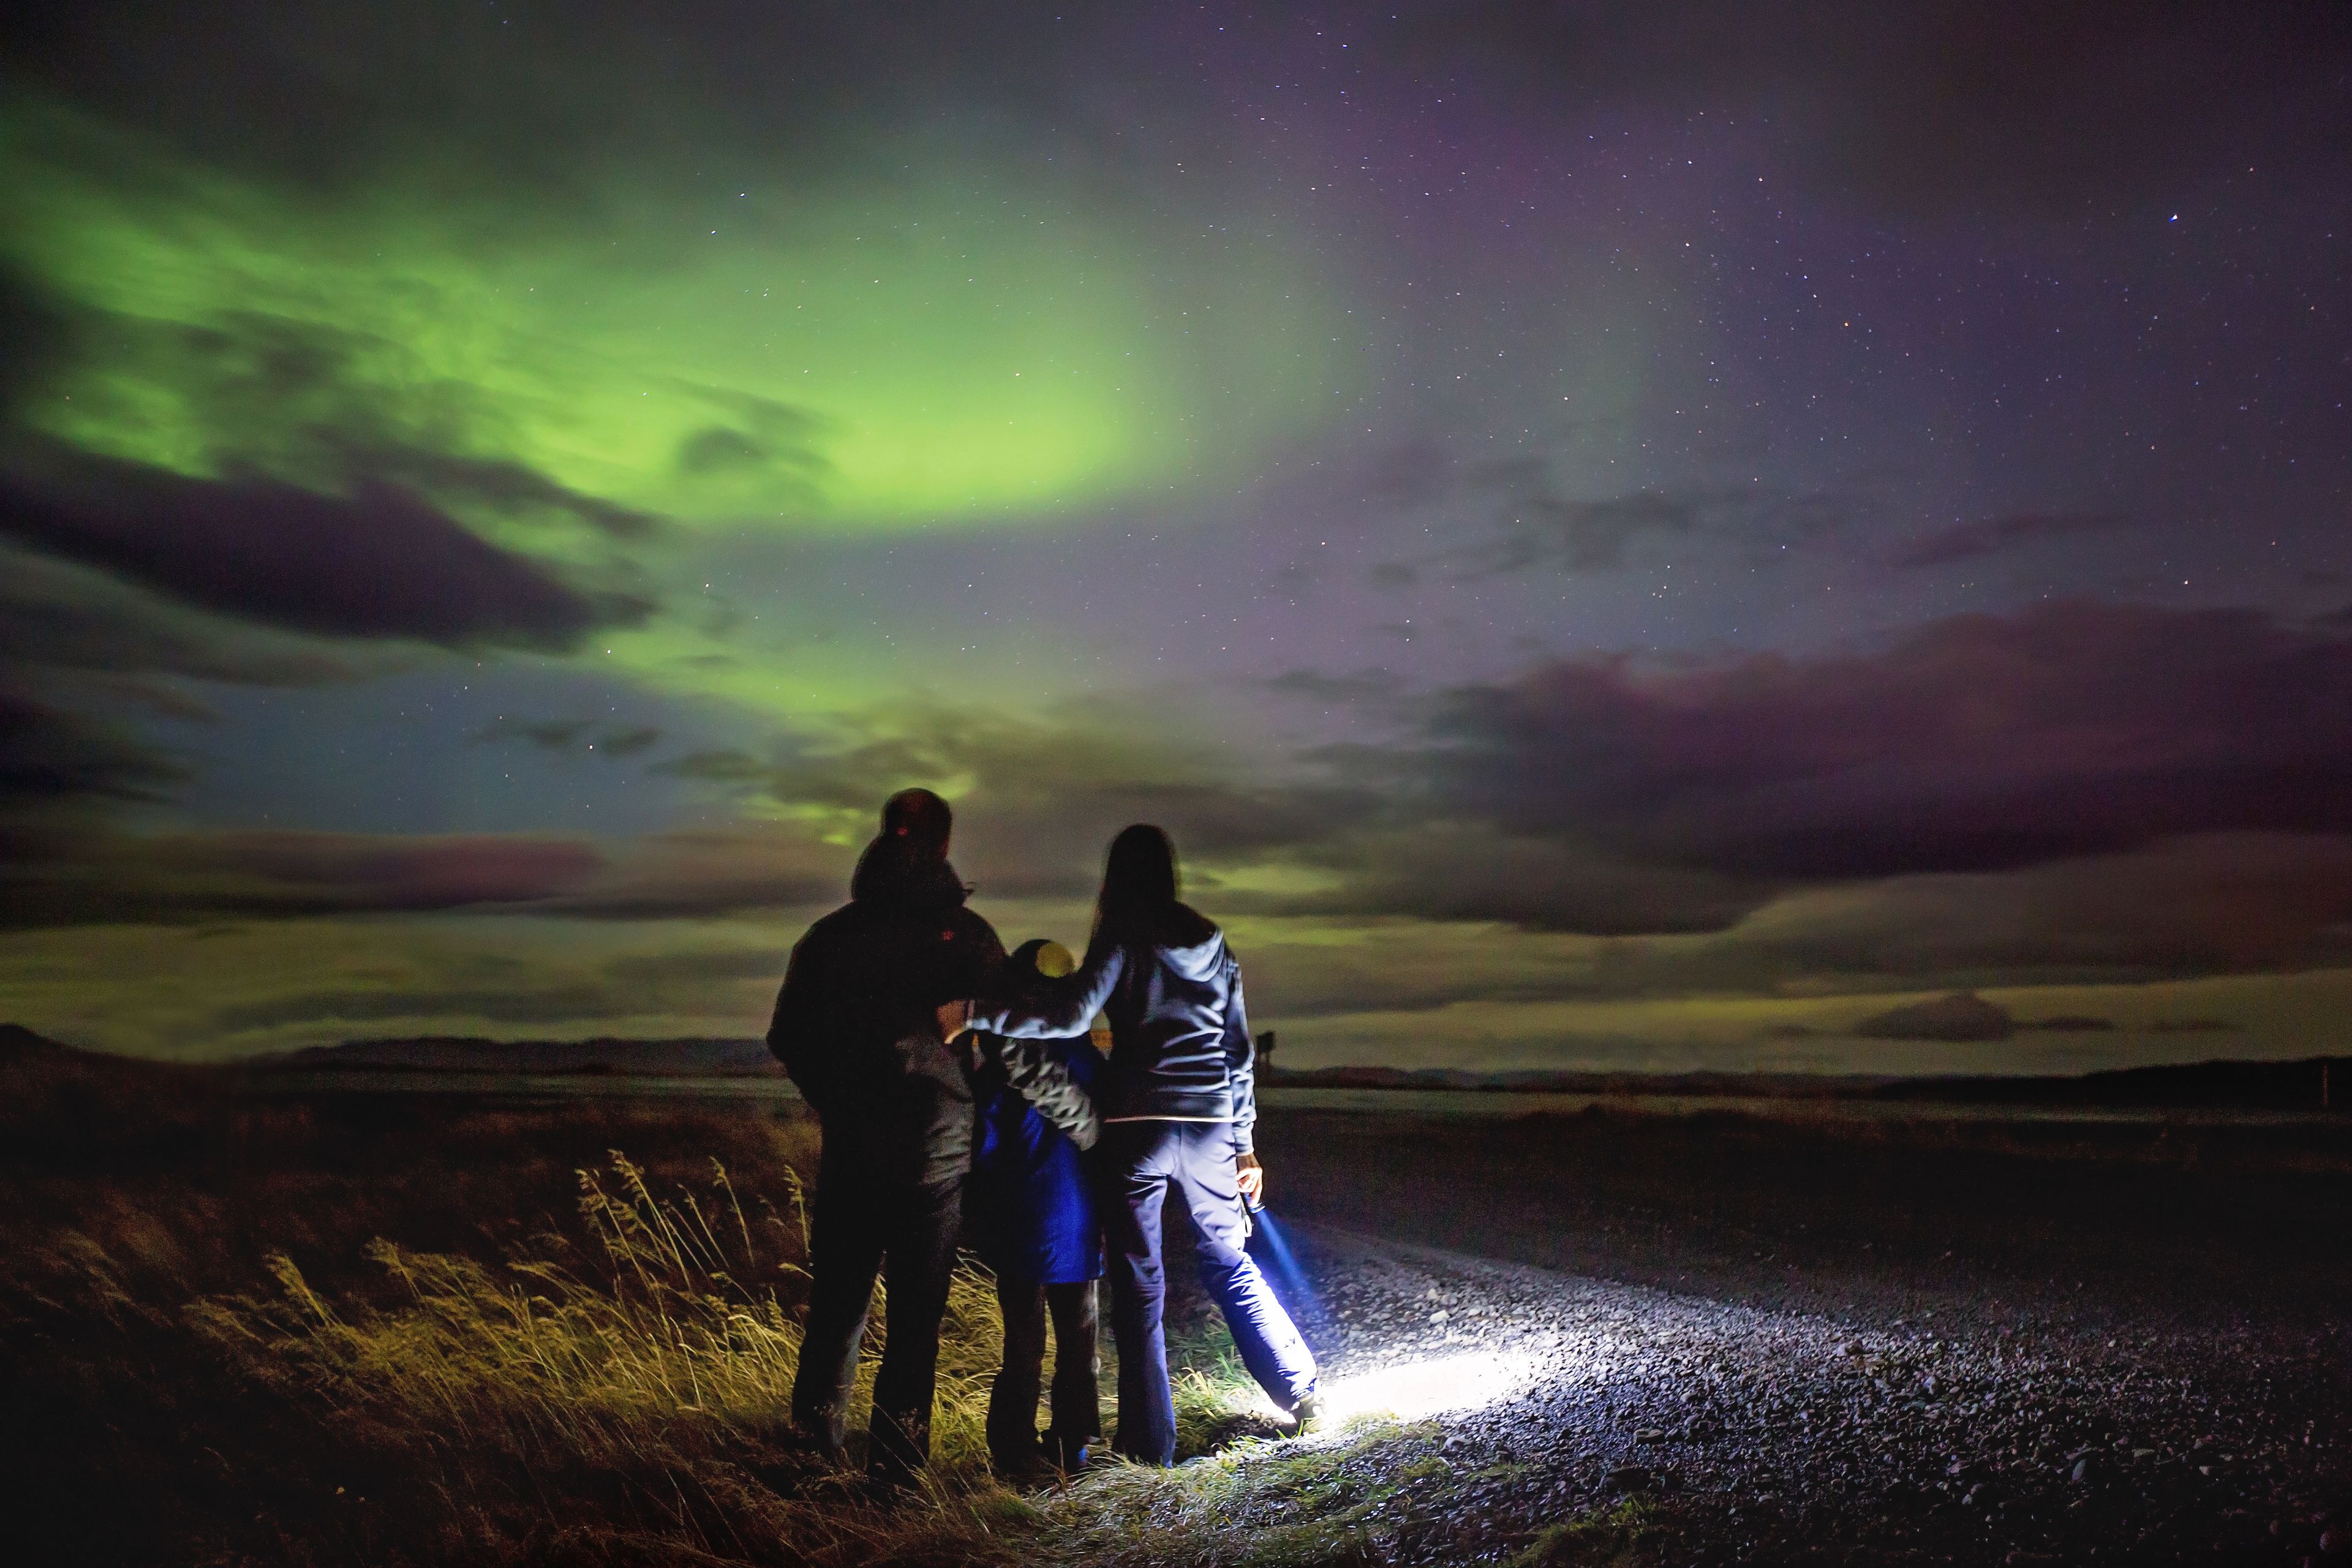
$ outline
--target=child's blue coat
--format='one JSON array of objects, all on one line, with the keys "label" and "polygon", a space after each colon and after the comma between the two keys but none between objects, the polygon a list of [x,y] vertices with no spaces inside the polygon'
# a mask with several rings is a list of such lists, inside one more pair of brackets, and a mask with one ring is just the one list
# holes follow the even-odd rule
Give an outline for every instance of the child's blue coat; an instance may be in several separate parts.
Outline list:
[{"label": "child's blue coat", "polygon": [[[1062,1132],[1045,1120],[1011,1086],[1001,1083],[980,1093],[974,1161],[967,1189],[965,1240],[999,1276],[1043,1283],[1076,1283],[1103,1276],[1100,1231],[1084,1157]],[[1078,1083],[1091,1093],[1105,1061],[1087,1036],[1049,1042]]]}]

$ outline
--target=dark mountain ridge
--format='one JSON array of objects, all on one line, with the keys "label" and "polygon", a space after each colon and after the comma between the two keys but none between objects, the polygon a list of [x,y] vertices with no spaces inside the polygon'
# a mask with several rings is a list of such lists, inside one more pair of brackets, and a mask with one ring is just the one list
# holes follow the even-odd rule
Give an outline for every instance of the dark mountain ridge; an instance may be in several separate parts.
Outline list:
[{"label": "dark mountain ridge", "polygon": [[[1516,1091],[1610,1096],[1730,1097],[1783,1100],[1850,1100],[2095,1107],[2345,1110],[2352,1103],[2352,1056],[2280,1060],[2221,1059],[2064,1075],[1948,1075],[1920,1077],[1703,1072],[1675,1074],[1523,1070],[1491,1073],[1359,1066],[1296,1070],[1267,1064],[1260,1081],[1272,1088],[1479,1092]],[[354,1070],[495,1074],[565,1073],[653,1076],[770,1076],[781,1070],[761,1040],[719,1037],[515,1042],[462,1036],[363,1040],[309,1047],[236,1064],[246,1071],[268,1074]],[[0,1064],[36,1059],[91,1062],[113,1058],[56,1042],[16,1024],[0,1024]]]},{"label": "dark mountain ridge", "polygon": [[1740,1097],[1782,1100],[1865,1100],[2074,1106],[2343,1110],[2352,1103],[2352,1057],[2316,1057],[2289,1060],[2215,1059],[2194,1063],[2108,1069],[2078,1075],[1940,1075],[1928,1077],[1702,1072],[1655,1075],[1629,1072],[1511,1071],[1484,1074],[1441,1068],[1410,1070],[1372,1067],[1346,1067],[1299,1071],[1270,1067],[1260,1077],[1270,1087],[1485,1092],[1509,1091],[1612,1096]]}]

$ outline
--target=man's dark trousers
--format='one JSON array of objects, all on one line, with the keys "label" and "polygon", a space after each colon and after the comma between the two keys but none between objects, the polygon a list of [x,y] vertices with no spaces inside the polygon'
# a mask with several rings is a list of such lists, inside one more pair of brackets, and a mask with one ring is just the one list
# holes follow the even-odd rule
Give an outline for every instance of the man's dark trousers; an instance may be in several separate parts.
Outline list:
[{"label": "man's dark trousers", "polygon": [[877,1273],[887,1287],[885,1351],[874,1390],[869,1469],[892,1480],[909,1481],[928,1459],[940,1329],[952,1273],[961,1204],[961,1172],[943,1176],[935,1169],[909,1180],[905,1161],[872,1159],[850,1128],[825,1128],[811,1246],[812,1297],[793,1395],[794,1423],[837,1456],[845,1438],[845,1416]]}]

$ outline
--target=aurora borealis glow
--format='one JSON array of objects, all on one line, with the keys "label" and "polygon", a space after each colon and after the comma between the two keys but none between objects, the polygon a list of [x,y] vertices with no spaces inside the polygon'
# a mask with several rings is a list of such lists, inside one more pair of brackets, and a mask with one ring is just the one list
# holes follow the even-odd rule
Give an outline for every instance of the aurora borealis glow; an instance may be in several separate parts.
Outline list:
[{"label": "aurora borealis glow", "polygon": [[[2068,1067],[2337,1046],[2352,976],[2352,426],[2347,423],[2347,29],[2321,12],[2228,20],[1956,5],[1836,26],[1804,9],[1420,7],[1374,15],[1034,7],[245,6],[201,17],[141,5],[50,19],[8,44],[0,242],[0,831],[11,847],[0,1016],[91,1045],[213,1056],[371,1034],[751,1034],[793,937],[834,899],[880,796],[923,782],[959,803],[958,862],[1006,936],[1076,935],[1103,843],[1126,820],[1164,821],[1295,1062],[1734,1068]],[[2002,1042],[1873,1038],[1868,1018],[1955,988],[1992,995],[2021,1026]]]}]

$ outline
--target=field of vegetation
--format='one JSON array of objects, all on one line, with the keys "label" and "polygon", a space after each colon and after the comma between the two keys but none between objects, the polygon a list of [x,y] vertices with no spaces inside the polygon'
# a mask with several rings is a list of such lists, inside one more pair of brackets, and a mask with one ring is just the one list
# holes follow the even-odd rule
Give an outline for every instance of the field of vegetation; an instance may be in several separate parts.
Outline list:
[{"label": "field of vegetation", "polygon": [[[1001,1345],[991,1283],[975,1270],[959,1278],[946,1333],[934,1465],[921,1495],[886,1508],[793,1440],[785,1421],[806,1279],[803,1171],[814,1171],[814,1125],[761,1111],[592,1102],[536,1109],[450,1095],[251,1099],[226,1074],[89,1058],[17,1037],[0,1058],[0,1418],[23,1440],[1,1475],[17,1562],[50,1563],[864,1563],[1358,1560],[1352,1524],[1412,1479],[1403,1453],[1434,1434],[1373,1421],[1311,1450],[1271,1451],[1211,1307],[1187,1300],[1176,1310],[1182,1448],[1213,1458],[1169,1473],[1113,1465],[1057,1493],[1016,1495],[988,1476],[981,1415]],[[1624,1521],[1600,1527],[1612,1556]]]}]

